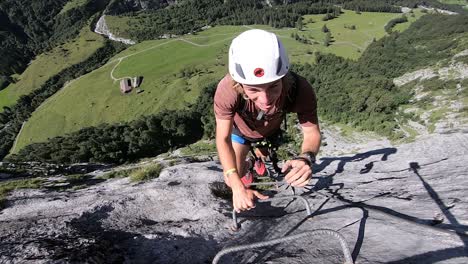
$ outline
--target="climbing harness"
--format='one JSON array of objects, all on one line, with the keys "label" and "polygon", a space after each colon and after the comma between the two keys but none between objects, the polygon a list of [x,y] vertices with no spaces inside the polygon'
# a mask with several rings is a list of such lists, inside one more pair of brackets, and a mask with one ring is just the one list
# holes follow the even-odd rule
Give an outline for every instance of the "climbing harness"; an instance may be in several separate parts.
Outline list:
[{"label": "climbing harness", "polygon": [[[287,236],[281,238],[236,246],[226,248],[218,252],[211,263],[217,264],[223,256],[235,252],[258,248],[265,247],[287,242],[295,242],[300,239],[326,235],[334,237],[338,239],[342,248],[345,260],[344,264],[354,264],[352,257],[345,239],[341,234],[336,231],[328,229],[317,229],[303,232],[299,234]],[[287,184],[284,180],[284,175],[278,165],[278,160],[276,151],[277,149],[272,143],[264,140],[260,142],[255,143],[251,149],[253,156],[257,159],[259,158],[252,149],[262,147],[268,149],[268,154],[264,157],[263,161],[265,165],[267,173],[267,177],[258,177],[262,179],[268,178],[274,180],[269,182],[256,182],[249,184],[249,186],[270,185],[282,186]],[[308,201],[304,197],[295,194],[295,190],[292,186],[291,188],[293,195],[273,197],[263,200],[259,200],[256,202],[268,202],[276,200],[297,199],[302,201],[306,209],[306,218],[312,215],[311,207]],[[236,211],[232,210],[232,222],[231,231],[238,231],[241,227],[237,220],[238,219]]]}]

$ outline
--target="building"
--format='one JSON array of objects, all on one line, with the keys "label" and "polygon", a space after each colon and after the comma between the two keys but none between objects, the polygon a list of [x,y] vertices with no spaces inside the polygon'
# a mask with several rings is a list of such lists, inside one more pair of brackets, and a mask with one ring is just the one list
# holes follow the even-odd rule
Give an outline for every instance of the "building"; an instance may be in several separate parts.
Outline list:
[{"label": "building", "polygon": [[125,78],[120,81],[120,91],[124,94],[128,93],[132,91],[132,83],[131,79]]},{"label": "building", "polygon": [[134,88],[138,88],[141,84],[143,80],[143,76],[136,76],[138,77],[133,77],[132,80],[132,87]]}]

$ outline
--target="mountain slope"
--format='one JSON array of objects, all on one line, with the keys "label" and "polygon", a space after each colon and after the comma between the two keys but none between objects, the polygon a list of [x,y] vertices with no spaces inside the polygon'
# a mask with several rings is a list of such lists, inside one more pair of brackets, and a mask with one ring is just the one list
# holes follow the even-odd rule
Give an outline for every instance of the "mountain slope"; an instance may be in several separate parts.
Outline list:
[{"label": "mountain slope", "polygon": [[0,91],[0,110],[5,106],[13,106],[22,95],[26,95],[39,88],[52,76],[58,73],[62,70],[70,66],[85,60],[104,44],[104,38],[89,30],[90,24],[81,29],[79,36],[54,48],[47,52],[39,55],[33,60],[29,64],[25,71],[21,75],[17,76],[15,82],[6,87],[5,89]]},{"label": "mountain slope", "polygon": [[[53,97],[37,110],[26,124],[19,137],[17,146],[14,150],[15,153],[28,144],[46,141],[50,138],[72,132],[88,126],[95,126],[99,124],[134,120],[140,116],[159,112],[163,109],[181,109],[194,102],[202,88],[211,82],[216,81],[225,74],[227,47],[233,37],[251,27],[235,27],[219,26],[204,31],[192,36],[188,35],[180,38],[165,40],[148,41],[134,46],[116,56],[114,62],[99,70],[84,76]],[[295,40],[290,34],[297,32],[307,38],[321,40],[325,35],[320,29],[324,22],[305,23],[305,28],[301,31],[283,29],[274,31],[282,38],[289,53],[292,63],[312,63],[314,60],[313,51],[329,52],[349,57],[360,56],[355,45],[363,49],[372,42],[372,38],[384,35],[383,25],[399,14],[379,13],[362,13],[360,16],[348,11],[341,17],[328,22],[337,41],[326,48],[321,42],[317,44],[306,44]],[[141,88],[144,92],[140,94],[131,93],[125,96],[120,94],[117,79],[142,75],[144,79]],[[361,37],[342,42],[350,33],[343,25],[352,23],[359,26],[353,32]],[[253,27],[271,29],[265,26],[254,25]],[[368,24],[367,19],[372,19],[372,25]],[[306,19],[317,19],[319,17],[307,17]],[[303,53],[309,49],[308,55]]]},{"label": "mountain slope", "polygon": [[[88,1],[83,5],[69,10],[65,13],[59,14],[67,1],[63,0],[43,1],[19,1],[5,0],[0,3],[0,20],[9,22],[2,25],[2,34],[0,38],[2,47],[0,54],[3,59],[0,63],[0,75],[9,75],[22,72],[32,57],[59,44],[77,36],[80,30],[86,23],[91,16],[104,9],[107,4],[108,0]],[[20,54],[18,54],[18,47],[22,48]]]}]

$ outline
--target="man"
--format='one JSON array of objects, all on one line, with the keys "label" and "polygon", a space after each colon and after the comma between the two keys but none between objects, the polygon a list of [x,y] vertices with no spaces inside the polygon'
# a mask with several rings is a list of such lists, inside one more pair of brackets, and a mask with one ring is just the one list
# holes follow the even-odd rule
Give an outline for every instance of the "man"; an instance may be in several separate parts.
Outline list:
[{"label": "man", "polygon": [[225,183],[232,189],[234,209],[238,212],[245,210],[249,210],[254,207],[254,199],[267,199],[268,197],[248,188],[248,183],[252,182],[252,176],[247,167],[253,165],[246,161],[246,157],[251,147],[250,144],[271,137],[278,133],[286,112],[296,112],[303,132],[303,141],[301,151],[301,155],[285,162],[282,168],[282,172],[288,172],[285,177],[286,182],[292,186],[301,187],[306,186],[312,175],[312,165],[319,150],[321,138],[316,109],[316,98],[313,89],[305,79],[289,71],[289,61],[283,45],[275,34],[262,30],[254,29],[242,33],[232,41],[229,51],[229,73],[219,82],[214,99],[214,108],[216,119],[216,143],[220,160],[223,167]]}]

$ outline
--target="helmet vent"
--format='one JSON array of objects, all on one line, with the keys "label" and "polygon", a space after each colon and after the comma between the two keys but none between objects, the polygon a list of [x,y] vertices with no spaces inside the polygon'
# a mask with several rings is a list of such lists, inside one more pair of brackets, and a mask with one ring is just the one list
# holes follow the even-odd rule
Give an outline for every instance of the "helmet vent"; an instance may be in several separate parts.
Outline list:
[{"label": "helmet vent", "polygon": [[282,60],[280,56],[278,59],[278,60],[276,72],[277,76],[278,74],[279,76],[282,69]]},{"label": "helmet vent", "polygon": [[235,64],[235,68],[238,75],[243,79],[245,79],[245,75],[240,64],[236,63]]}]

